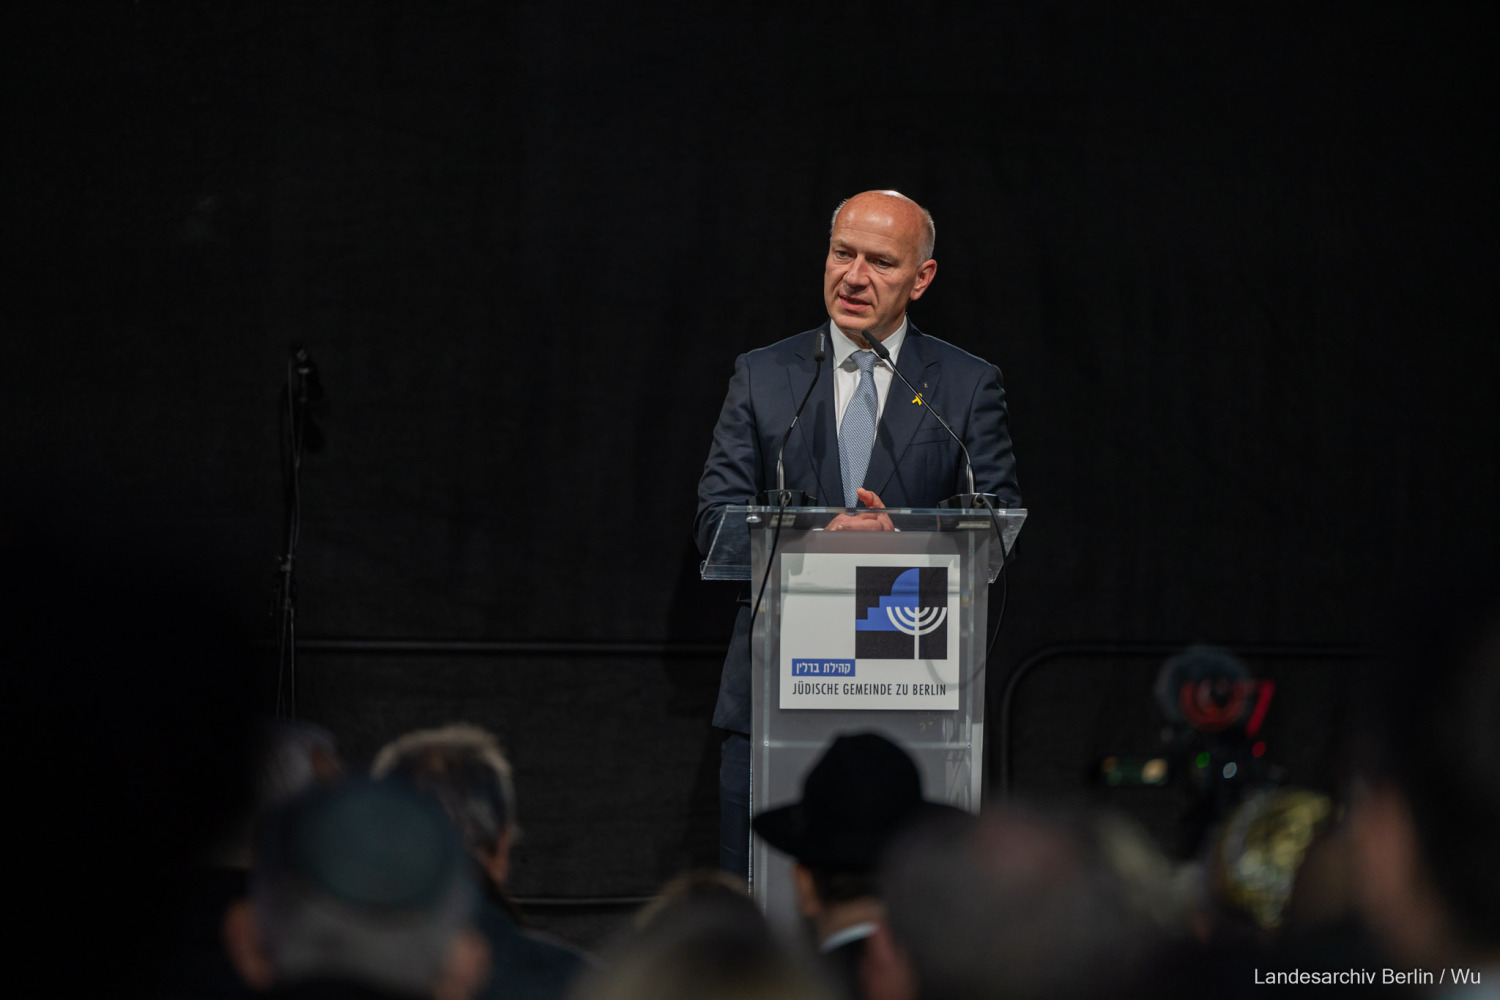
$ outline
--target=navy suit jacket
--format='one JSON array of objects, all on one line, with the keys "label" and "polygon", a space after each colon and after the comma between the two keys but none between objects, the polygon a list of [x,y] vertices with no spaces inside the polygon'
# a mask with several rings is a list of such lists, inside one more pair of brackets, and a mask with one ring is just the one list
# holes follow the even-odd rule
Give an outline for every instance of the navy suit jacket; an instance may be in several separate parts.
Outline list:
[{"label": "navy suit jacket", "polygon": [[[726,505],[753,503],[758,492],[775,487],[777,450],[814,375],[816,328],[738,357],[701,479],[694,537],[705,556]],[[995,494],[1000,507],[1021,506],[1001,374],[996,366],[909,326],[896,366],[961,437],[972,459],[977,491]],[[968,490],[961,450],[924,405],[916,404],[905,384],[896,377],[887,394],[863,487],[875,492],[887,507],[934,507],[945,498]],[[844,493],[840,470],[833,377],[827,361],[818,384],[786,446],[783,460],[786,486],[814,495],[819,506],[842,506]],[[713,724],[742,734],[750,731],[749,607],[742,607],[727,654]],[[826,322],[821,329],[839,337]]]}]

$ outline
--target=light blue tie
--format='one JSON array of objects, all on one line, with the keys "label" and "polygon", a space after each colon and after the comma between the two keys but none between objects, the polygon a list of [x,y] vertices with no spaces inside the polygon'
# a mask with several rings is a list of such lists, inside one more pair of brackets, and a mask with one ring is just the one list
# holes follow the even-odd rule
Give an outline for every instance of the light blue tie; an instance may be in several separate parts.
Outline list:
[{"label": "light blue tie", "polygon": [[860,372],[859,381],[842,419],[839,437],[840,465],[844,488],[845,506],[854,507],[858,504],[857,489],[863,485],[876,435],[878,408],[878,397],[872,370],[878,359],[872,350],[860,350],[851,355]]}]

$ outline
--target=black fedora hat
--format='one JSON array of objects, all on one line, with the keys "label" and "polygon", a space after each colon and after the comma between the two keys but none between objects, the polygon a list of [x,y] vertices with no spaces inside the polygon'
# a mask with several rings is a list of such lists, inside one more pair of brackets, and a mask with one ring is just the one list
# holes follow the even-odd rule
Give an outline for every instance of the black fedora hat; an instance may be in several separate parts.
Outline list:
[{"label": "black fedora hat", "polygon": [[875,732],[839,735],[804,779],[802,798],[798,802],[765,811],[753,819],[754,830],[771,845],[807,865],[825,870],[871,871],[893,835],[928,816],[962,814],[961,809],[923,799],[919,770],[908,753],[889,739]]}]

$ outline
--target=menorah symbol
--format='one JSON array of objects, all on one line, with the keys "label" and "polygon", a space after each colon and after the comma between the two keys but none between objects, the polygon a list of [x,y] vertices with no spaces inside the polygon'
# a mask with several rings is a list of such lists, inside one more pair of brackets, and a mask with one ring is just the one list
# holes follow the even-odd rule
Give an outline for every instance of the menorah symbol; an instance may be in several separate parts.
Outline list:
[{"label": "menorah symbol", "polygon": [[889,619],[896,629],[913,637],[914,648],[913,659],[920,659],[920,637],[936,630],[945,620],[948,608],[944,607],[922,607],[910,605],[908,606],[887,606],[885,610]]}]

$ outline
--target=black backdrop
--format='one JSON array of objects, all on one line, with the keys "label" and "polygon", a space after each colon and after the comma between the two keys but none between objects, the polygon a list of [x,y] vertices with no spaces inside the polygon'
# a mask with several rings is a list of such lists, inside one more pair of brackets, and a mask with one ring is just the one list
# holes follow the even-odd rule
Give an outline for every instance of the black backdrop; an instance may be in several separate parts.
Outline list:
[{"label": "black backdrop", "polygon": [[209,551],[267,602],[279,532],[277,401],[288,343],[306,344],[323,372],[322,450],[304,466],[301,621],[300,707],[360,761],[402,729],[464,717],[498,729],[516,757],[527,836],[516,880],[522,896],[637,896],[685,865],[714,859],[716,739],[707,726],[734,590],[698,582],[689,531],[697,476],[735,354],[820,322],[820,267],[829,213],[840,196],[895,186],[928,205],[938,219],[938,280],[915,314],[922,326],[1004,368],[1028,521],[990,680],[994,692],[1028,658],[1048,661],[1016,692],[1014,782],[1022,790],[1068,792],[1098,753],[1150,744],[1153,658],[1132,644],[1227,643],[1279,673],[1272,750],[1314,781],[1356,673],[1344,653],[1364,645],[1387,584],[1432,554],[1497,543],[1496,242],[1492,6],[1414,3],[1274,5],[1000,3],[970,10],[876,3],[616,9],[561,3],[168,4],[6,5],[5,407],[4,471],[16,509],[75,510]]}]

